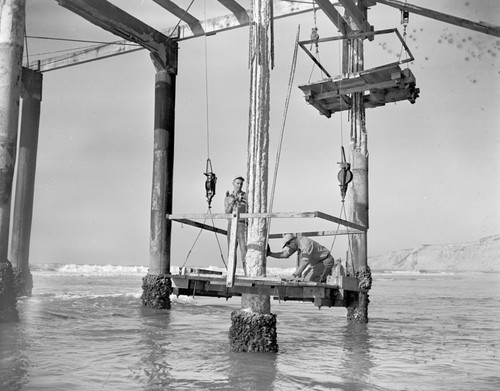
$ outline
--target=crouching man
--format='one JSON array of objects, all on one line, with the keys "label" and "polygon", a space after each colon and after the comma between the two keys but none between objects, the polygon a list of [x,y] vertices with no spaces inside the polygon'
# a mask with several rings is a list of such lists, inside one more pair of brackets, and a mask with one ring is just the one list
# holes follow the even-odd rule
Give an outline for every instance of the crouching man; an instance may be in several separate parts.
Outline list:
[{"label": "crouching man", "polygon": [[[340,266],[340,260],[335,261],[328,249],[317,242],[301,235],[295,236],[292,234],[285,234],[283,241],[283,248],[281,252],[272,252],[268,246],[267,256],[275,258],[288,258],[297,251],[299,251],[299,264],[293,275],[296,278],[302,278],[306,281],[319,282],[326,282],[328,275],[331,275],[333,267]],[[310,265],[310,269],[304,273],[304,270]]]}]

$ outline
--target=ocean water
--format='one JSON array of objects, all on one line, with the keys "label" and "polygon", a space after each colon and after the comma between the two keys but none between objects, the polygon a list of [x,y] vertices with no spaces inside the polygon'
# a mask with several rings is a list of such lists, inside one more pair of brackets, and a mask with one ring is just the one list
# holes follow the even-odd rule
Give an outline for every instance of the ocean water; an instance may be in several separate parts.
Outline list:
[{"label": "ocean water", "polygon": [[141,280],[148,270],[142,267],[94,266],[88,265],[46,265],[32,269],[35,285],[32,297],[19,299],[20,323],[0,324],[0,390],[45,390],[56,391],[79,390],[265,390],[500,390],[500,275],[477,273],[374,273],[374,283],[370,295],[369,324],[347,324],[345,308],[323,308],[319,310],[310,303],[272,301],[272,311],[277,314],[279,354],[230,353],[228,338],[231,311],[240,307],[240,298],[226,299],[194,297],[172,297],[172,310],[154,310],[143,307],[140,302]]}]

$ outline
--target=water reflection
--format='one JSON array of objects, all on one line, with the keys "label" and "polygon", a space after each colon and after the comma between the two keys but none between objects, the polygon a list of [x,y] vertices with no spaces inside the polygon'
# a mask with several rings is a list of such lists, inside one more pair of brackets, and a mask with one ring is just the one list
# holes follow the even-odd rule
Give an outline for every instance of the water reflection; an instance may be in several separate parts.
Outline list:
[{"label": "water reflection", "polygon": [[28,341],[28,337],[26,331],[26,317],[25,315],[26,309],[24,305],[27,300],[23,303],[18,302],[18,309],[20,317],[19,323],[14,322],[10,323],[2,323],[0,326],[0,389],[4,391],[14,391],[21,390],[29,381],[29,375],[31,363],[27,353]]},{"label": "water reflection", "polygon": [[228,388],[230,390],[246,390],[250,391],[259,390],[265,391],[274,389],[273,385],[275,381],[277,372],[277,359],[278,355],[274,353],[247,353],[230,353],[229,355]]},{"label": "water reflection", "polygon": [[342,335],[341,368],[340,375],[344,382],[346,391],[369,389],[365,387],[374,387],[370,384],[371,370],[374,366],[372,355],[370,351],[373,347],[368,324],[348,324],[343,326]]},{"label": "water reflection", "polygon": [[170,319],[170,311],[161,311],[152,309],[145,307],[141,307],[140,312],[140,316],[142,320],[142,326],[141,330],[143,334],[139,341],[141,354],[139,363],[133,369],[133,379],[144,386],[144,390],[166,390],[172,381],[172,369],[167,360],[169,357],[169,343],[168,334]]}]

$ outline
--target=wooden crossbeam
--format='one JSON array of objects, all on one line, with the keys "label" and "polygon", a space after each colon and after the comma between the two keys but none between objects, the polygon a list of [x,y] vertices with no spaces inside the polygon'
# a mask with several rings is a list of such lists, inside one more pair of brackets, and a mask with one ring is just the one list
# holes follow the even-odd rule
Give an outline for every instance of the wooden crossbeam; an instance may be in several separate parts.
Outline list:
[{"label": "wooden crossbeam", "polygon": [[173,41],[163,34],[148,25],[105,0],[55,0],[62,6],[105,30],[110,32],[127,40],[138,44],[152,52],[158,54],[162,58],[167,57],[166,48],[172,45]]},{"label": "wooden crossbeam", "polygon": [[[337,223],[341,225],[361,231],[366,232],[367,228],[362,226],[336,217],[319,211],[315,211],[311,212],[292,212],[270,213],[243,213],[238,217],[241,219],[256,218],[318,218]],[[229,219],[233,218],[233,215],[228,213],[218,213],[214,214],[173,214],[165,215],[167,219],[174,220],[189,219],[187,220],[206,219]]]},{"label": "wooden crossbeam", "polygon": [[194,34],[199,34],[203,35],[204,31],[201,24],[199,19],[196,18],[185,10],[176,5],[176,4],[169,0],[152,0],[156,3],[183,21],[187,24]]},{"label": "wooden crossbeam", "polygon": [[[313,231],[291,232],[295,235],[300,235],[309,237],[320,236],[327,236],[348,235],[362,233],[364,232],[354,229],[349,230],[325,230]],[[171,219],[174,221],[213,232],[224,235],[227,235],[227,231],[216,227],[194,221],[186,219]],[[273,234],[269,234],[269,239],[281,239],[285,233],[275,233]]]},{"label": "wooden crossbeam", "polygon": [[336,276],[339,278],[329,278],[326,283],[297,280],[289,280],[277,277],[256,277],[234,276],[233,285],[230,287],[226,285],[226,276],[223,275],[187,273],[182,275],[173,274],[165,275],[172,279],[173,287],[176,288],[188,289],[198,282],[196,291],[200,293],[203,291],[225,291],[230,294],[233,293],[265,293],[273,296],[305,298],[321,298],[328,297],[332,292],[329,290],[336,290],[340,289],[355,292],[364,291],[359,288],[357,279],[353,277],[341,276]]},{"label": "wooden crossbeam", "polygon": [[227,235],[227,231],[216,227],[186,219],[171,219],[174,221],[184,224],[192,226],[206,230],[218,233],[223,235]]},{"label": "wooden crossbeam", "polygon": [[338,218],[334,216],[329,215],[322,212],[317,211],[317,217],[320,218],[333,222],[337,223],[344,226],[359,230],[360,231],[366,232],[367,228],[357,224]]},{"label": "wooden crossbeam", "polygon": [[443,22],[459,26],[464,28],[494,36],[500,37],[500,26],[491,25],[483,22],[475,22],[429,9],[414,5],[405,2],[394,0],[377,0],[376,2],[392,7],[407,11],[416,14]]},{"label": "wooden crossbeam", "polygon": [[234,0],[218,0],[222,5],[232,12],[235,17],[237,18],[240,23],[244,24],[248,24],[249,22],[249,17],[247,12],[244,7],[243,7],[238,3]]},{"label": "wooden crossbeam", "polygon": [[[102,59],[134,52],[144,48],[132,45],[126,41],[117,41],[97,46],[91,49],[79,50],[71,53],[39,60],[33,61],[29,64],[29,68],[37,70],[41,72],[46,72],[95,61]],[[238,18],[233,13],[221,16],[208,19],[199,23],[204,27],[204,33],[194,33],[187,24],[182,24],[176,28],[172,27],[162,30],[163,34],[168,37],[172,36],[175,41],[180,41],[194,38],[205,35],[210,35],[246,26],[248,25],[248,18]],[[279,19],[304,13],[313,11],[313,5],[307,2],[301,3],[283,1],[275,4],[273,13],[274,19]]]},{"label": "wooden crossbeam", "polygon": [[[349,235],[363,233],[365,232],[354,229],[349,230],[340,230],[316,231],[312,231],[290,232],[297,237],[299,235],[309,237],[326,236]],[[282,239],[285,233],[274,233],[269,235],[269,239]]]},{"label": "wooden crossbeam", "polygon": [[351,28],[329,0],[314,0],[319,7],[325,14],[334,24],[343,35],[347,35],[353,32]]},{"label": "wooden crossbeam", "polygon": [[358,28],[362,32],[366,32],[373,31],[373,27],[368,23],[367,18],[363,14],[360,9],[356,6],[353,0],[339,0],[346,12],[352,19]]}]

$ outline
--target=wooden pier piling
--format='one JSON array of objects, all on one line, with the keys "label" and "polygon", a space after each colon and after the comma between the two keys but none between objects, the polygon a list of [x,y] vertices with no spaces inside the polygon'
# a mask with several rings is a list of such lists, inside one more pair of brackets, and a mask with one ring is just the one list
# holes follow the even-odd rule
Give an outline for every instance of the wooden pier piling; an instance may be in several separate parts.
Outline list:
[{"label": "wooden pier piling", "polygon": [[16,292],[17,296],[31,296],[33,283],[29,265],[29,254],[33,209],[35,177],[42,93],[42,73],[23,67],[22,74],[22,110],[18,157],[16,165],[17,174],[15,194],[10,255],[14,271]]},{"label": "wooden pier piling", "polygon": [[23,42],[23,35],[25,19],[25,0],[1,0],[0,5],[0,136],[0,322],[14,321],[18,319],[12,264],[7,258],[8,254],[10,219],[11,202],[16,150],[16,143],[18,124],[22,66]]},{"label": "wooden pier piling", "polygon": [[156,70],[155,81],[155,106],[154,139],[153,176],[151,203],[150,256],[148,276],[144,276],[142,300],[143,304],[150,307],[160,309],[166,309],[170,308],[171,279],[167,276],[170,272],[171,242],[171,221],[165,216],[172,213],[173,193],[174,134],[175,116],[175,101],[177,62],[177,44],[172,44],[166,54],[172,58],[164,59],[152,53],[151,57]]},{"label": "wooden pier piling", "polygon": [[[365,118],[365,104],[362,92],[352,93],[352,112],[350,144],[351,160],[351,169],[353,173],[353,178],[351,189],[347,194],[347,201],[348,219],[352,222],[369,228],[368,215],[368,148]],[[367,262],[367,232],[351,235],[351,243],[352,259],[354,267],[354,276],[360,280],[360,288],[367,291],[358,293],[357,299],[347,309],[347,320],[362,323],[368,322],[368,291],[371,287],[371,274]],[[364,53],[363,38],[352,38],[343,48],[343,73],[361,72],[364,68]],[[366,19],[367,9],[360,3],[358,6]]]},{"label": "wooden pier piling", "polygon": [[[268,159],[269,137],[270,87],[270,69],[272,62],[272,2],[268,0],[253,0],[252,5],[252,23],[250,41],[251,52],[250,57],[250,98],[247,172],[248,186],[247,190],[248,213],[267,213]],[[233,311],[231,315],[231,326],[229,334],[231,351],[245,351],[274,352],[278,351],[276,327],[276,315],[271,314],[270,296],[263,294],[242,294],[242,309]],[[266,275],[266,248],[267,222],[266,218],[249,218],[247,232],[246,275],[250,277],[261,277]]]}]

